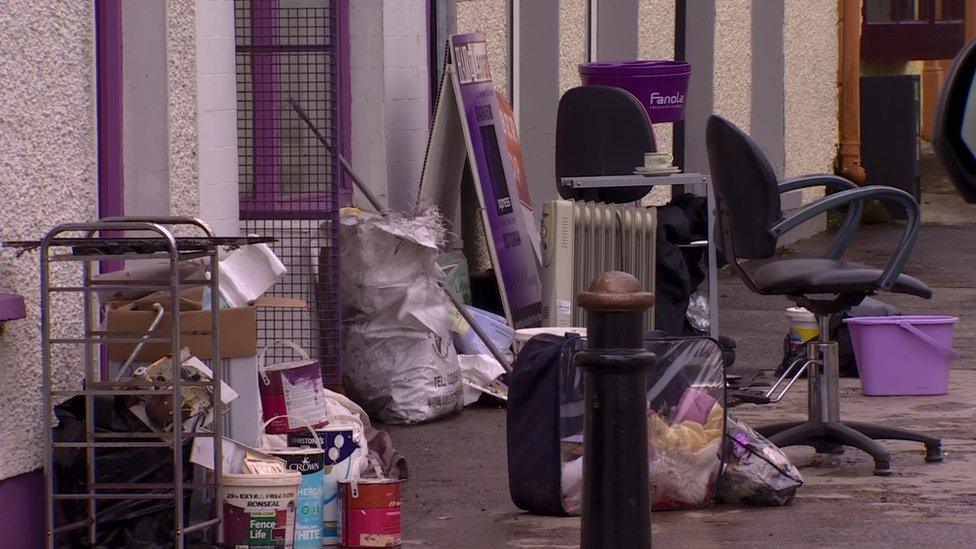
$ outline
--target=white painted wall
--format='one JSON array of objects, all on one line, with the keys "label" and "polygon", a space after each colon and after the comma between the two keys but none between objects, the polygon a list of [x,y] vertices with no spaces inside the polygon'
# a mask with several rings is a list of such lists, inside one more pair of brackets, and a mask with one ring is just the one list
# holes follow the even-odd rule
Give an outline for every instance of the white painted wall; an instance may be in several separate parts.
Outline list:
[{"label": "white painted wall", "polygon": [[714,60],[713,89],[714,112],[727,118],[748,133],[750,130],[751,98],[752,81],[751,76],[752,49],[751,36],[751,0],[715,0]]},{"label": "white painted wall", "polygon": [[126,0],[122,3],[123,55],[123,126],[124,212],[132,216],[168,215],[170,206],[169,193],[168,131],[165,3]]},{"label": "white painted wall", "polygon": [[197,114],[199,169],[199,215],[211,225],[218,235],[237,235],[239,231],[237,122],[234,0],[196,0]]},{"label": "white painted wall", "polygon": [[510,3],[514,0],[457,0],[457,20],[456,27],[458,33],[480,32],[485,35],[489,54],[489,62],[493,81],[497,89],[501,90],[510,98],[511,51],[510,44],[511,39],[510,26]]},{"label": "white painted wall", "polygon": [[[669,60],[674,58],[675,1],[669,0],[641,0],[639,4],[638,23],[638,58],[643,59],[658,59]],[[673,123],[657,124],[653,127],[658,151],[671,152],[673,141]]]},{"label": "white painted wall", "polygon": [[197,87],[196,0],[166,0],[166,21],[167,117],[170,212],[175,215],[199,215],[200,196],[199,181],[199,155],[198,148],[199,130],[197,124]]},{"label": "white painted wall", "polygon": [[386,133],[388,194],[390,205],[398,210],[412,205],[416,198],[424,161],[431,114],[426,11],[425,0],[386,0],[383,5],[384,35],[384,126]]},{"label": "white painted wall", "polygon": [[222,235],[238,235],[236,92],[233,0],[186,0],[170,3],[125,0],[123,4],[123,143],[125,190],[125,211],[127,215],[156,215],[187,214],[202,217]]},{"label": "white painted wall", "polygon": [[[384,110],[385,92],[383,29],[383,0],[350,0],[349,21],[349,66],[351,117],[351,164],[374,195],[383,200],[388,200],[387,181],[386,139]],[[361,194],[354,190],[353,197],[354,204],[369,207]]]},{"label": "white painted wall", "polygon": [[[784,18],[784,65],[786,176],[832,172],[838,138],[838,108],[837,85],[838,47],[836,2],[808,2],[804,0],[786,0]],[[805,198],[809,200],[817,195],[809,194]]]},{"label": "white painted wall", "polygon": [[558,37],[559,59],[559,96],[569,89],[580,85],[579,64],[589,61],[589,48],[590,34],[589,30],[590,16],[590,0],[559,0],[559,16]]},{"label": "white painted wall", "polygon": [[[426,12],[424,0],[350,0],[350,69],[352,145],[351,163],[375,195],[395,209],[404,209],[412,205],[418,189],[426,148],[430,111],[430,101]],[[354,193],[354,202],[365,207],[369,206],[358,193]]]}]

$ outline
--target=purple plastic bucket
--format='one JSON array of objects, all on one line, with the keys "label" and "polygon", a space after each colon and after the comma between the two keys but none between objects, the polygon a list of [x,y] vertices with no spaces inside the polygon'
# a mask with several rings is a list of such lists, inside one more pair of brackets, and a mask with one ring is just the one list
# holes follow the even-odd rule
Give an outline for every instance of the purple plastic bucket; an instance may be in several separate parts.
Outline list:
[{"label": "purple plastic bucket", "polygon": [[848,318],[844,320],[849,328],[864,395],[873,396],[943,395],[948,393],[950,360],[959,356],[959,352],[952,348],[952,336],[957,317],[945,316],[889,316]]},{"label": "purple plastic bucket", "polygon": [[583,85],[600,85],[621,88],[635,96],[644,107],[652,123],[674,122],[683,120],[684,107],[691,70],[690,63],[679,61],[665,61],[635,60],[629,61],[584,63],[579,65],[579,73]]}]

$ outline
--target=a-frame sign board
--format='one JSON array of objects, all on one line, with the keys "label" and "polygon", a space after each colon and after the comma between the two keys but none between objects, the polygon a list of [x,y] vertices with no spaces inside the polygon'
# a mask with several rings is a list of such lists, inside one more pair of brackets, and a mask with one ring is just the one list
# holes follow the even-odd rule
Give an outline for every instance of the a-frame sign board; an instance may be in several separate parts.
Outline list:
[{"label": "a-frame sign board", "polygon": [[449,41],[449,54],[436,108],[420,189],[420,201],[438,206],[445,218],[454,219],[458,210],[464,164],[468,161],[487,237],[489,252],[506,316],[511,325],[517,329],[540,326],[542,317],[541,265],[538,234],[535,228],[511,109],[501,107],[491,78],[485,39],[481,33],[453,35]]}]

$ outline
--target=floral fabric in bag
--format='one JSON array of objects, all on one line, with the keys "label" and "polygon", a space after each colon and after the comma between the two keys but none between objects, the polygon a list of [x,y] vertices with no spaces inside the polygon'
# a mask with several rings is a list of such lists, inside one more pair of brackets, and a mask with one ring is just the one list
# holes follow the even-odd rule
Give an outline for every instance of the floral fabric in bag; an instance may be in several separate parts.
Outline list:
[{"label": "floral fabric in bag", "polygon": [[[699,507],[712,503],[724,464],[725,390],[722,351],[718,343],[708,338],[668,338],[652,332],[645,337],[645,347],[656,354],[657,362],[648,375],[648,425],[650,496],[652,508],[656,510]],[[568,356],[561,363],[560,401],[561,455],[562,465],[560,478],[563,509],[568,514],[579,514],[582,495],[583,409],[583,377]]]}]

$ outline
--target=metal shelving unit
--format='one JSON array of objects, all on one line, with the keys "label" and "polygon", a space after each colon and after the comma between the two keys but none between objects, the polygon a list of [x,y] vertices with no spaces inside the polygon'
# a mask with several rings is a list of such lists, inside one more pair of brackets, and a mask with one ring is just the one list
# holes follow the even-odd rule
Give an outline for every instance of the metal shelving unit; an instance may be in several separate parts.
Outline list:
[{"label": "metal shelving unit", "polygon": [[[220,481],[222,477],[221,364],[220,355],[219,314],[213,314],[210,335],[213,351],[211,381],[183,381],[178,360],[172,360],[172,383],[114,381],[107,364],[107,343],[170,343],[172,357],[179,357],[182,348],[180,325],[180,290],[202,286],[210,288],[211,310],[219,310],[218,245],[243,239],[217,239],[204,221],[178,217],[154,218],[106,218],[98,222],[63,224],[51,230],[39,244],[40,258],[42,375],[45,443],[45,478],[47,547],[57,547],[59,535],[86,528],[88,544],[97,544],[99,503],[108,500],[173,500],[173,546],[183,548],[187,534],[212,528],[212,541],[222,543]],[[153,335],[154,329],[144,332],[108,332],[100,329],[101,312],[95,292],[118,290],[170,291],[169,304],[163,308],[169,315],[169,334]],[[96,432],[95,396],[166,395],[172,403],[172,429],[168,432]],[[172,482],[98,483],[96,457],[101,449],[172,448]],[[100,261],[166,261],[170,272],[167,280],[129,282],[92,280]],[[214,417],[211,432],[185,432],[182,419],[183,388],[202,385],[212,390]],[[86,492],[80,493],[57,493],[54,475],[55,450],[69,448],[85,449]],[[184,443],[194,437],[214,437],[214,474],[204,484],[185,481]],[[84,396],[85,418],[84,436],[75,441],[54,441],[54,404],[79,395]],[[82,346],[84,372],[82,388],[57,386],[52,358],[67,346]],[[81,293],[84,333],[79,337],[56,334],[55,300]],[[189,524],[188,491],[207,490],[212,496],[212,511],[208,518]],[[69,524],[55,525],[57,501],[74,500],[86,502],[87,517]],[[51,268],[61,262],[81,263],[81,285],[54,285]],[[181,280],[180,261],[203,259],[205,279]],[[175,233],[193,232],[200,236],[178,238]],[[66,274],[60,266],[57,275],[60,281]]]}]

